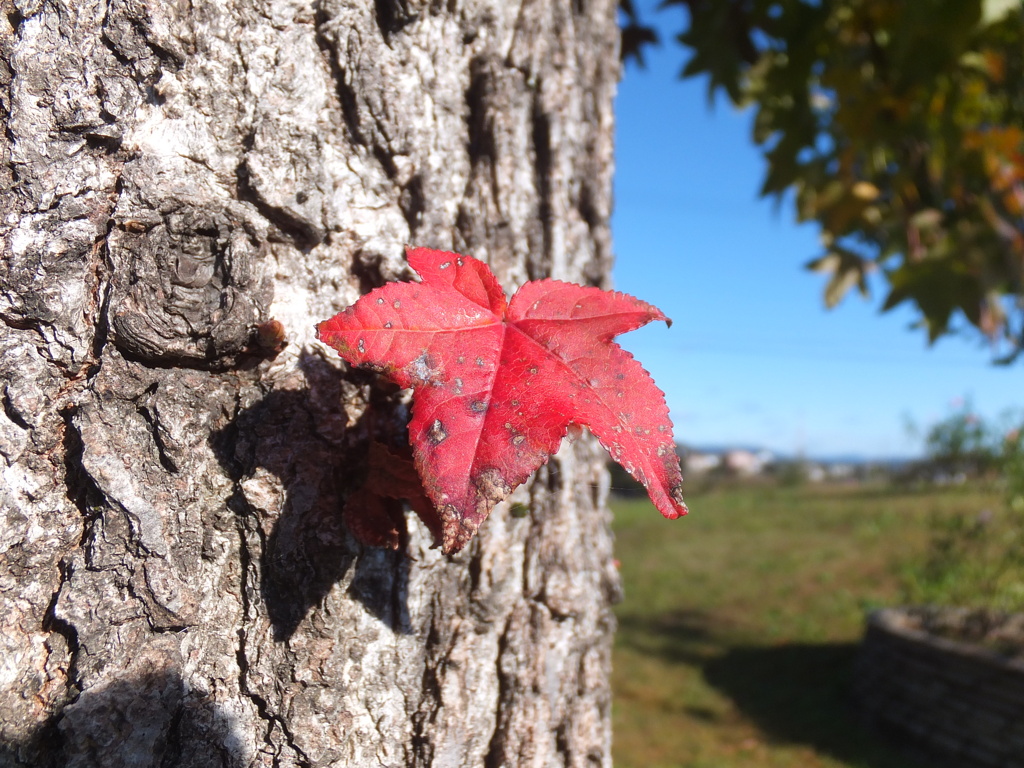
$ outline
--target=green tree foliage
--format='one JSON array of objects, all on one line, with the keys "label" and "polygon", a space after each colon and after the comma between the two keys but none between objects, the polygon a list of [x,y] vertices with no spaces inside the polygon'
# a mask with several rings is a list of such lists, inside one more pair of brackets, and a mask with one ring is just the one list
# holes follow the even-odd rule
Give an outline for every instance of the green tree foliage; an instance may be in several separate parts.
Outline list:
[{"label": "green tree foliage", "polygon": [[[1024,4],[1019,0],[665,0],[662,6],[685,5],[689,12],[689,26],[676,38],[691,54],[682,76],[708,75],[710,96],[723,91],[735,104],[755,107],[754,140],[763,147],[768,167],[761,193],[772,196],[794,194],[799,218],[820,224],[824,251],[808,266],[829,276],[824,298],[832,307],[854,286],[867,295],[869,273],[880,273],[888,285],[885,310],[907,301],[917,306],[930,340],[971,325],[989,339],[1001,360],[1015,359],[1024,349]],[[625,41],[624,56],[635,56],[649,38],[634,29]],[[632,7],[624,8],[628,25],[644,28]]]},{"label": "green tree foliage", "polygon": [[969,401],[964,401],[963,405],[947,417],[932,425],[926,433],[924,442],[927,461],[931,468],[941,471],[950,476],[960,474],[971,477],[978,477],[997,467],[1002,455],[1003,432],[994,425],[987,423],[974,412]]}]

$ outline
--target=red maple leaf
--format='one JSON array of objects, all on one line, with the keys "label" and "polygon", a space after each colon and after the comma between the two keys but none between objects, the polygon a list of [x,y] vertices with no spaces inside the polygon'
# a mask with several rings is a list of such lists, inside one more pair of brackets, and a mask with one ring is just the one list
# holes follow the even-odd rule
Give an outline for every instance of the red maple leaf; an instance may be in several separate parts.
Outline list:
[{"label": "red maple leaf", "polygon": [[655,506],[670,520],[686,513],[680,468],[664,396],[644,369],[611,339],[655,320],[668,320],[659,309],[629,295],[547,279],[525,283],[508,303],[490,268],[476,258],[424,248],[407,249],[408,262],[423,279],[420,283],[387,283],[317,327],[318,338],[336,349],[347,362],[375,370],[402,387],[414,388],[409,434],[416,466],[426,492],[441,519],[441,544],[445,554],[461,550],[492,509],[556,451],[570,424],[588,426],[615,460],[646,487]]}]

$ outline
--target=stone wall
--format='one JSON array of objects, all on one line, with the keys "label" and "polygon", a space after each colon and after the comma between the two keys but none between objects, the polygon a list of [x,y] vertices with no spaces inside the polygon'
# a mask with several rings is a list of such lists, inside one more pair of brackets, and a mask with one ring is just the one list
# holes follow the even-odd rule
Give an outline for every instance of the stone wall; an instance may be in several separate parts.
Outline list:
[{"label": "stone wall", "polygon": [[854,695],[869,721],[928,765],[955,768],[1024,768],[1024,623],[1024,617],[958,609],[892,608],[875,611],[868,617],[866,634],[855,670]]}]

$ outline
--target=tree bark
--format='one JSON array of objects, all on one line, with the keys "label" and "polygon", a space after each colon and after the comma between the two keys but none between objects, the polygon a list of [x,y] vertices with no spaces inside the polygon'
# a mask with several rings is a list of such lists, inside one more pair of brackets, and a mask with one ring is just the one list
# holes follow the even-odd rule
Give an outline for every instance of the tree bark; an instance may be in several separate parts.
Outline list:
[{"label": "tree bark", "polygon": [[[566,447],[492,515],[467,550],[445,558],[414,516],[399,552],[362,547],[343,528],[340,511],[365,470],[368,441],[400,435],[407,401],[366,373],[350,370],[313,338],[313,326],[385,280],[412,278],[402,256],[405,243],[470,253],[487,261],[506,287],[546,276],[606,287],[611,256],[609,230],[613,95],[619,71],[615,0],[6,0],[0,27],[0,100],[7,130],[0,138],[0,352],[0,766],[609,766],[609,655],[618,578],[612,564],[604,454],[588,436]],[[272,317],[285,327],[283,350],[267,324]]]}]

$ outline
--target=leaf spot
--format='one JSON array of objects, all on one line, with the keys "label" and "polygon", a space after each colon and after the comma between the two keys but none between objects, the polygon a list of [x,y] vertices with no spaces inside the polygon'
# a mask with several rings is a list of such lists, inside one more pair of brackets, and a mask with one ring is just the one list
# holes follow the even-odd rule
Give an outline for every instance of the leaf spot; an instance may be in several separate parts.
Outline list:
[{"label": "leaf spot", "polygon": [[442,423],[439,419],[435,419],[427,433],[427,439],[432,445],[437,446],[446,439],[448,435],[444,428]]},{"label": "leaf spot", "polygon": [[672,487],[670,491],[670,497],[686,511],[686,507],[682,493],[682,485],[679,484]]},{"label": "leaf spot", "polygon": [[461,267],[464,265],[463,259],[461,257],[456,260],[458,266]]},{"label": "leaf spot", "polygon": [[389,320],[383,324],[383,328],[388,329],[392,328],[392,324]]},{"label": "leaf spot", "polygon": [[512,439],[512,443],[517,446],[521,445],[525,440],[525,436],[521,434],[516,434]]},{"label": "leaf spot", "polygon": [[475,365],[479,367],[483,367],[484,363],[484,361],[482,357],[477,357],[474,362],[475,362]]},{"label": "leaf spot", "polygon": [[448,268],[452,265],[450,261],[443,263],[439,265],[439,269],[443,270]]},{"label": "leaf spot", "polygon": [[476,526],[467,526],[461,513],[453,504],[445,504],[438,510],[442,521],[442,534],[441,541],[442,551],[449,554],[460,550],[468,543],[476,529]]},{"label": "leaf spot", "polygon": [[470,403],[470,411],[474,413],[480,413],[484,412],[487,408],[487,402],[480,400],[475,400]]},{"label": "leaf spot", "polygon": [[393,306],[396,310],[401,308],[401,304],[400,300],[397,300],[393,302]]},{"label": "leaf spot", "polygon": [[475,482],[477,493],[477,511],[489,512],[493,505],[503,500],[512,490],[504,480],[498,468],[490,468],[481,471]]},{"label": "leaf spot", "polygon": [[365,353],[365,343],[363,338],[359,338],[357,345],[358,351],[361,353]]},{"label": "leaf spot", "polygon": [[375,300],[378,305],[382,305],[385,303],[383,298],[379,297]]},{"label": "leaf spot", "polygon": [[427,352],[423,352],[421,355],[409,364],[408,371],[409,375],[424,382],[429,381],[437,376],[437,371],[433,359],[429,356]]},{"label": "leaf spot", "polygon": [[529,370],[530,375],[531,374],[535,374],[539,371],[538,370],[536,366],[532,366]]}]

